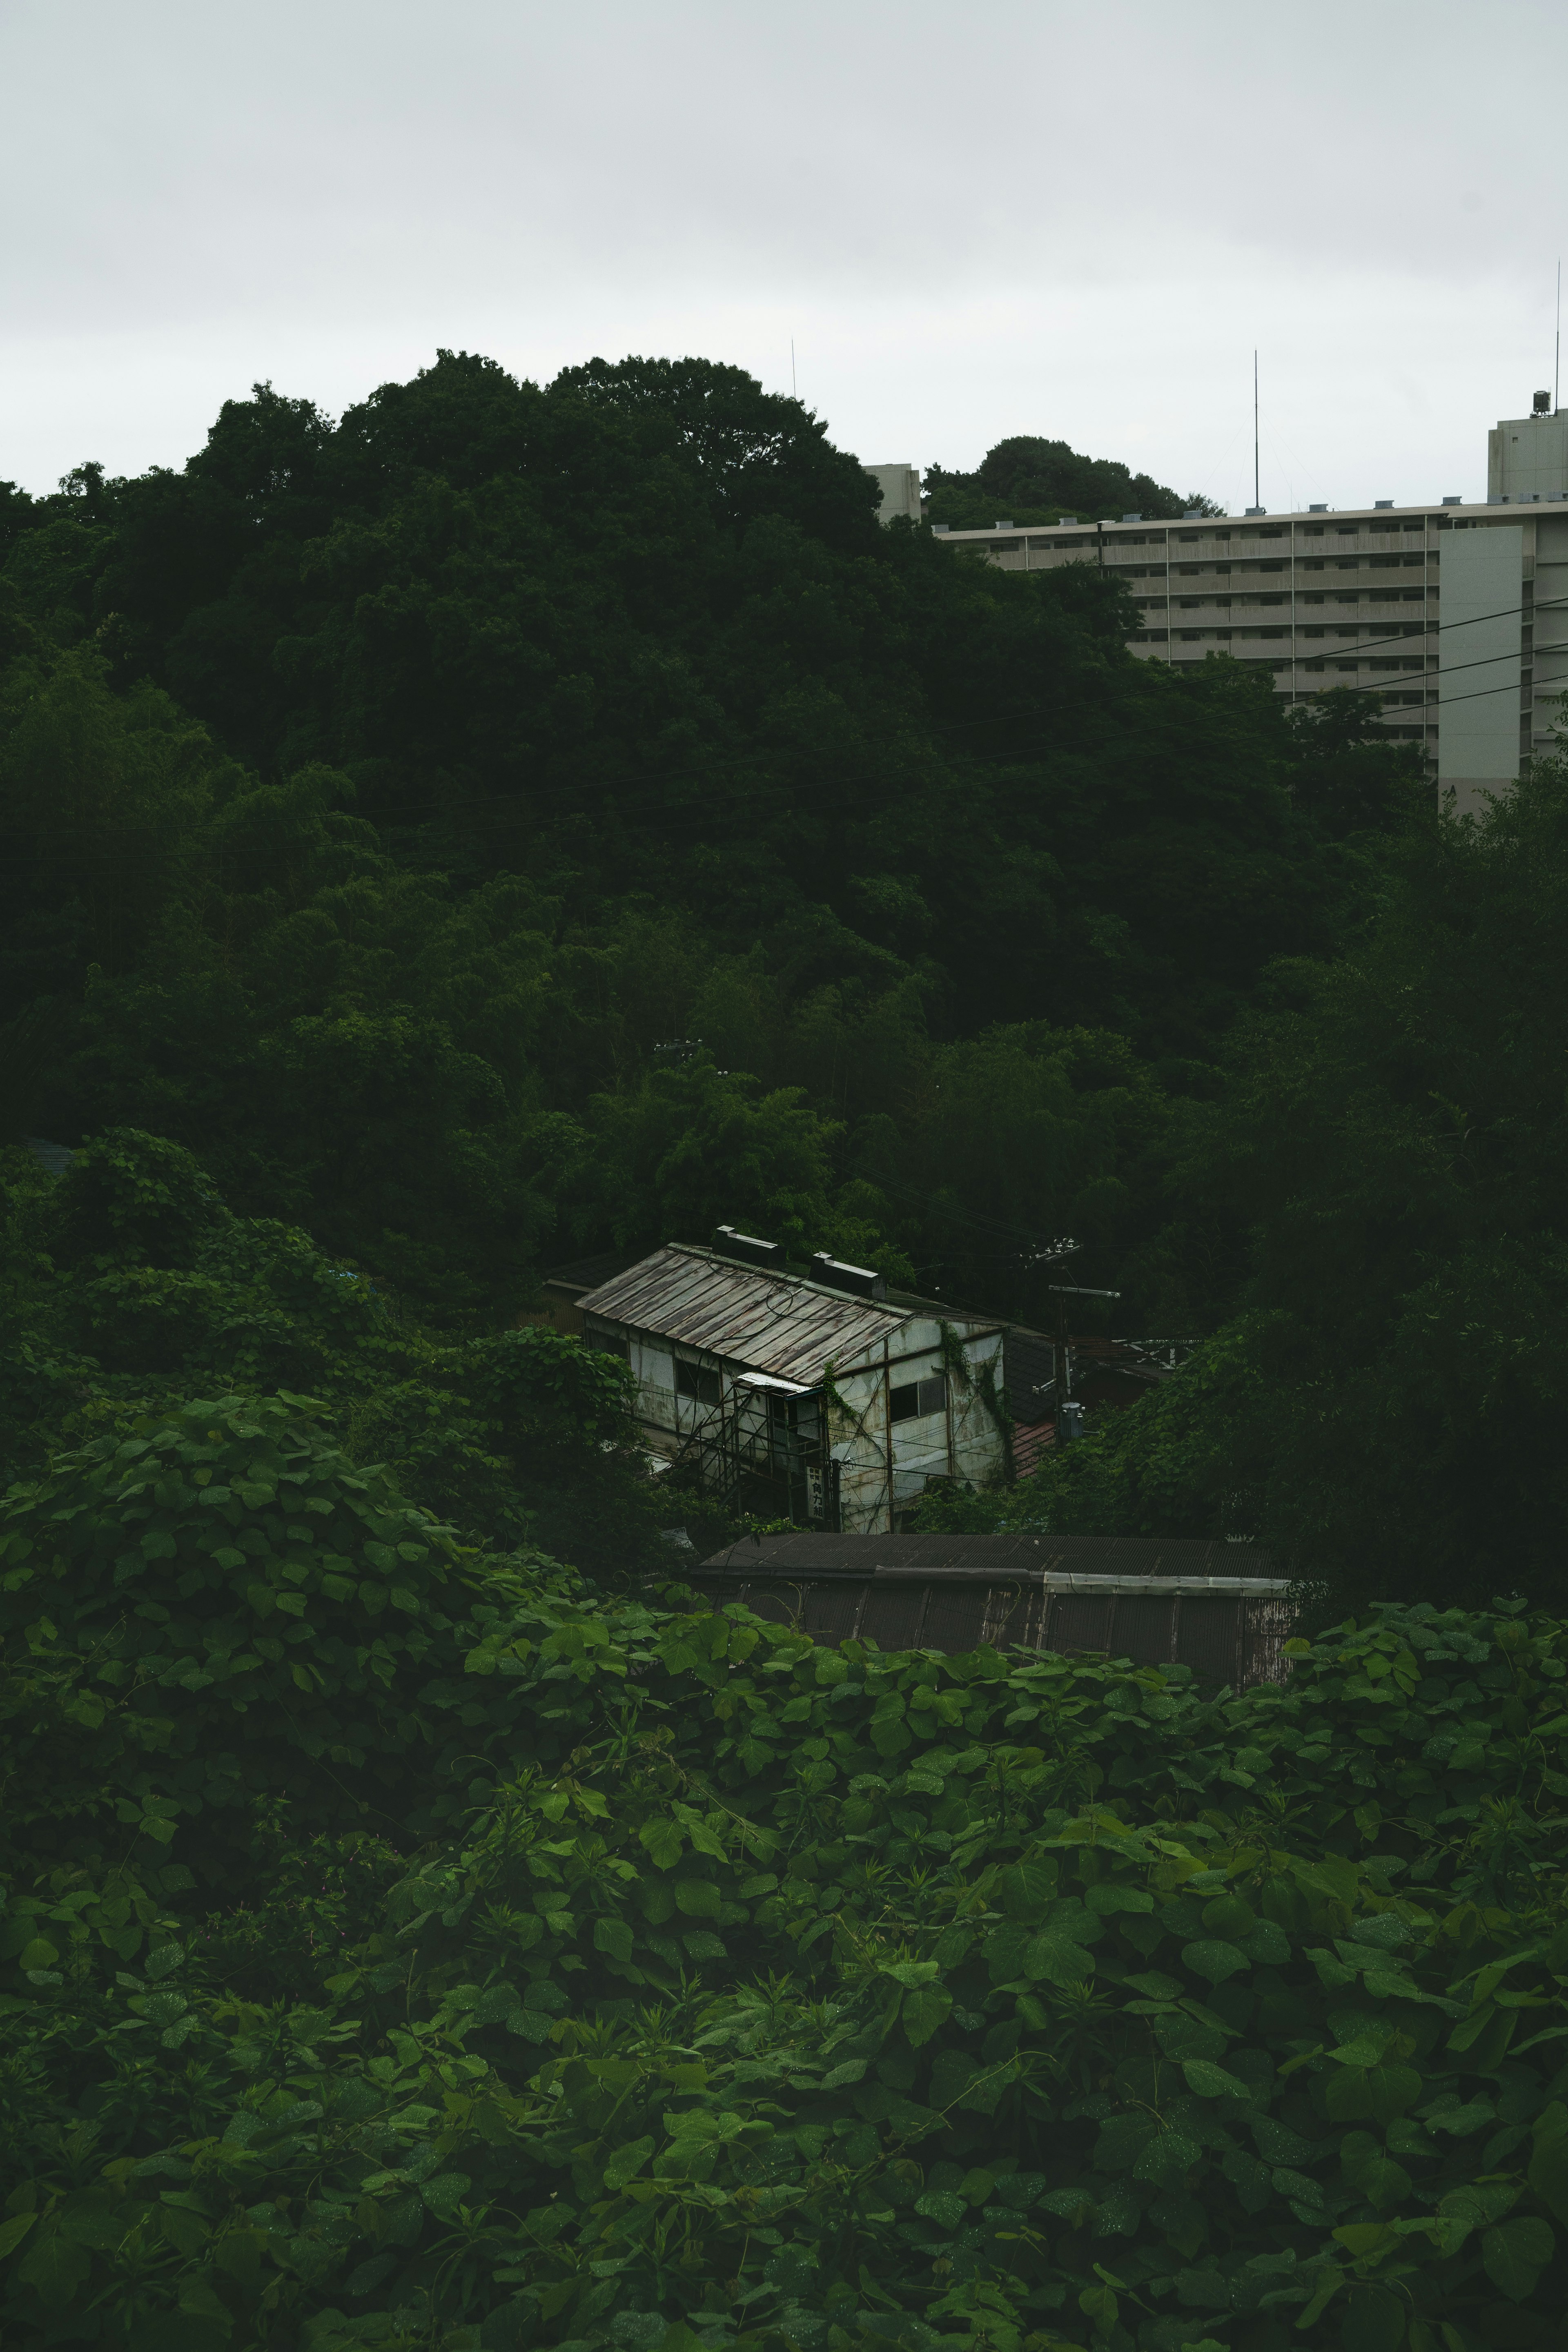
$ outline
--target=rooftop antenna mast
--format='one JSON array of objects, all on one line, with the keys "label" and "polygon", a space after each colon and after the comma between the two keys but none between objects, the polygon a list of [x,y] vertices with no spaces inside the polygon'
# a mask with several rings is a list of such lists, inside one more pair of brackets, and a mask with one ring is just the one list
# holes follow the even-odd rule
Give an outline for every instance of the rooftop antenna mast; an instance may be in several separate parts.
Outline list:
[{"label": "rooftop antenna mast", "polygon": [[1562,263],[1560,257],[1557,264],[1556,325],[1554,353],[1553,412],[1557,413],[1559,406],[1560,381]]},{"label": "rooftop antenna mast", "polygon": [[1260,509],[1259,418],[1258,392],[1258,354],[1255,347],[1254,362],[1255,390],[1255,510]]},{"label": "rooftop antenna mast", "polygon": [[797,397],[795,339],[791,338],[792,387],[792,397]]}]

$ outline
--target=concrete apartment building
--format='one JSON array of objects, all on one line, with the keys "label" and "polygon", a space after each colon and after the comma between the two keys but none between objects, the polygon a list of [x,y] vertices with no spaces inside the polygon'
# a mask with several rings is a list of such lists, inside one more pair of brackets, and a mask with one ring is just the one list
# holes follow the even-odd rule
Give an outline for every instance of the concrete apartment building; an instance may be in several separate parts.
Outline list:
[{"label": "concrete apartment building", "polygon": [[1279,693],[1299,702],[1351,685],[1382,693],[1386,728],[1393,737],[1421,742],[1436,763],[1439,788],[1465,809],[1517,782],[1521,759],[1556,746],[1559,697],[1568,690],[1568,415],[1538,393],[1532,416],[1501,422],[1489,436],[1489,491],[1484,504],[1453,497],[1398,509],[1392,500],[1339,512],[1319,505],[1299,513],[1147,522],[1136,515],[1021,530],[1001,519],[989,530],[938,530],[944,540],[1006,570],[1037,571],[1085,561],[1113,572],[1127,583],[1141,621],[1128,643],[1139,657],[1182,666],[1221,653],[1269,673]]}]

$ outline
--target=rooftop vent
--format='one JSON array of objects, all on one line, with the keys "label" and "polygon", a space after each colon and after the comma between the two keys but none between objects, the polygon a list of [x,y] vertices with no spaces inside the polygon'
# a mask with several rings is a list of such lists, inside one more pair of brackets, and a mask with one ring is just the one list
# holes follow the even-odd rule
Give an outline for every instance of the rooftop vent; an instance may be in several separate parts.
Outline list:
[{"label": "rooftop vent", "polygon": [[1076,515],[1064,515],[1058,518],[1060,524],[1066,525],[1077,525],[1079,519]]},{"label": "rooftop vent", "polygon": [[1141,512],[1124,513],[1121,519],[1123,523],[1134,523],[1142,521],[1142,518]]},{"label": "rooftop vent", "polygon": [[715,1232],[711,1245],[715,1254],[747,1264],[772,1268],[783,1273],[785,1267],[785,1252],[783,1244],[742,1234],[729,1225],[721,1225]]},{"label": "rooftop vent", "polygon": [[1331,510],[1327,503],[1310,504],[1309,511],[1315,514],[1325,514]]},{"label": "rooftop vent", "polygon": [[1267,514],[1268,510],[1259,506],[1245,509],[1245,515],[1251,517],[1259,517]]},{"label": "rooftop vent", "polygon": [[1551,394],[1549,390],[1542,389],[1533,393],[1532,411],[1535,415],[1543,415],[1551,413]]},{"label": "rooftop vent", "polygon": [[998,519],[994,524],[994,529],[1000,530],[1012,530],[1015,527],[1011,519]]},{"label": "rooftop vent", "polygon": [[874,1271],[836,1260],[825,1254],[817,1253],[808,1262],[808,1277],[815,1282],[852,1296],[880,1299],[886,1296],[886,1279]]},{"label": "rooftop vent", "polygon": [[1506,495],[1492,495],[1489,494],[1486,502],[1489,507],[1503,505],[1510,502]]},{"label": "rooftop vent", "polygon": [[1195,509],[1184,510],[1183,520],[1198,520],[1204,519],[1204,509]]},{"label": "rooftop vent", "polygon": [[1391,499],[1380,499],[1374,501],[1374,510],[1392,510],[1395,502]]},{"label": "rooftop vent", "polygon": [[1454,507],[1462,505],[1464,501],[1461,495],[1445,495],[1441,502],[1444,507]]},{"label": "rooftop vent", "polygon": [[952,528],[950,524],[943,522],[933,522],[931,527],[934,534],[944,535],[949,533]]}]

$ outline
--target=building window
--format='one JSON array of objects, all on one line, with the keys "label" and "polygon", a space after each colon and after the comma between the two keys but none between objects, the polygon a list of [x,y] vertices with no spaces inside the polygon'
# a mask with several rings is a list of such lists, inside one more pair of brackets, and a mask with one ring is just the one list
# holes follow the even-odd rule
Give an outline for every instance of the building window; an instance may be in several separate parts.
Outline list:
[{"label": "building window", "polygon": [[706,1404],[714,1405],[721,1402],[721,1380],[718,1371],[678,1359],[675,1367],[676,1393]]},{"label": "building window", "polygon": [[941,1373],[917,1381],[891,1386],[889,1393],[890,1420],[895,1423],[943,1412],[946,1407],[947,1391],[946,1376]]},{"label": "building window", "polygon": [[591,1350],[613,1353],[625,1360],[629,1358],[629,1343],[625,1335],[595,1329],[586,1334],[587,1345]]}]

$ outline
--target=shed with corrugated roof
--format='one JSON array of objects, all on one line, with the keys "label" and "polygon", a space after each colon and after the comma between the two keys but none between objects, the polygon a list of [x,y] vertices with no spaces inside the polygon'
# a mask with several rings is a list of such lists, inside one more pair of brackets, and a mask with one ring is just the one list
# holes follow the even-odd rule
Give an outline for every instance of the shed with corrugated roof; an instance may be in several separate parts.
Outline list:
[{"label": "shed with corrugated roof", "polygon": [[786,1269],[782,1249],[725,1231],[716,1247],[670,1243],[579,1297],[584,1340],[625,1355],[637,1380],[637,1409],[646,1442],[657,1462],[690,1470],[738,1508],[828,1529],[888,1530],[935,1477],[990,1484],[1005,1468],[1006,1420],[1001,1396],[1004,1322],[949,1312],[934,1302],[890,1297],[876,1274],[818,1256],[806,1275]]}]

